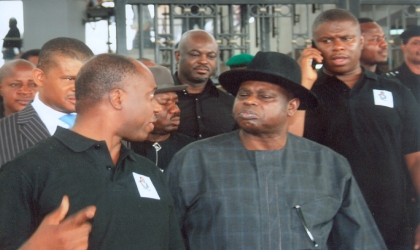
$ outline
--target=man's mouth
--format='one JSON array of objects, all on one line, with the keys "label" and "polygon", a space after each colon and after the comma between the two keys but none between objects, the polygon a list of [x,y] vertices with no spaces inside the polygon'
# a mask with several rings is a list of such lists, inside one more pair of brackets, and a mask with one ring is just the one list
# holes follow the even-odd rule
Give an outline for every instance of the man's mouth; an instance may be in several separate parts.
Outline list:
[{"label": "man's mouth", "polygon": [[71,103],[75,104],[76,103],[76,99],[75,96],[71,96],[67,98]]},{"label": "man's mouth", "polygon": [[174,117],[173,116],[170,120],[174,122],[179,122],[180,121],[180,117],[178,116]]},{"label": "man's mouth", "polygon": [[32,99],[19,99],[15,101],[21,105],[26,105],[32,101]]},{"label": "man's mouth", "polygon": [[238,113],[238,117],[244,119],[254,119],[258,118],[257,112],[256,114],[255,112],[248,110],[243,110],[245,111],[241,111]]},{"label": "man's mouth", "polygon": [[193,69],[195,70],[195,71],[199,73],[207,73],[211,70],[207,67],[197,67]]}]

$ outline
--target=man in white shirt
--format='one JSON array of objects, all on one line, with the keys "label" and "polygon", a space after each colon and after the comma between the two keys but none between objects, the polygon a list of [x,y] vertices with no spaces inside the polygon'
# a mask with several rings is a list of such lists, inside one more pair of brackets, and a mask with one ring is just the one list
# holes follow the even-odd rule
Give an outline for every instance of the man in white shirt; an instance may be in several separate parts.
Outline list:
[{"label": "man in white shirt", "polygon": [[69,128],[71,127],[75,117],[75,79],[80,69],[85,62],[93,56],[93,52],[82,42],[76,39],[70,38],[58,37],[46,42],[41,49],[38,66],[33,71],[33,77],[39,91],[32,103],[19,112],[0,120],[0,165],[12,160],[16,155],[25,149],[30,147],[53,134],[58,126]]}]

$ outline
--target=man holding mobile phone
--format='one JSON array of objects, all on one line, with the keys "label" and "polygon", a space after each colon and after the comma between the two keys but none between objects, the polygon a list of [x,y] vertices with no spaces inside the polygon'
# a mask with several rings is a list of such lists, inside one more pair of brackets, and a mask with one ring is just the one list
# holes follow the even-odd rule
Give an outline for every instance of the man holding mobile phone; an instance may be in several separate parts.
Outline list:
[{"label": "man holding mobile phone", "polygon": [[[313,26],[313,38],[317,48],[307,47],[299,60],[302,71],[302,84],[313,91],[320,100],[320,106],[315,109],[301,112],[300,120],[296,120],[288,125],[302,126],[299,132],[307,138],[329,147],[343,155],[349,160],[353,173],[383,237],[389,249],[414,249],[419,249],[420,238],[413,244],[415,228],[410,227],[410,217],[408,209],[409,191],[413,183],[420,183],[420,117],[416,115],[420,110],[411,92],[404,86],[387,79],[361,67],[360,58],[364,42],[358,21],[350,12],[340,9],[331,9],[320,14],[315,20]],[[323,68],[317,72],[310,65],[311,59],[323,63]],[[420,193],[420,185],[416,185],[417,193]],[[410,174],[413,182],[409,179]]]}]

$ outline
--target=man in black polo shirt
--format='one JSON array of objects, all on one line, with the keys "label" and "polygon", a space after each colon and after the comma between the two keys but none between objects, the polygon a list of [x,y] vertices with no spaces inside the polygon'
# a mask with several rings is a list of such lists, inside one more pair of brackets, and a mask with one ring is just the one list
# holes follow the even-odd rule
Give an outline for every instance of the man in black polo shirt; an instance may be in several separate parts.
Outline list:
[{"label": "man in black polo shirt", "polygon": [[[0,249],[63,249],[64,245],[69,249],[184,249],[169,189],[160,172],[153,163],[129,150],[120,143],[122,139],[135,141],[144,140],[152,129],[155,116],[161,109],[154,101],[155,84],[151,73],[143,64],[127,57],[110,54],[103,54],[95,57],[83,66],[76,80],[76,109],[78,113],[75,123],[71,130],[59,128],[53,136],[24,151],[14,159],[3,166],[0,173]],[[54,211],[59,205],[63,198],[63,203],[58,210]]]},{"label": "man in black polo shirt", "polygon": [[404,31],[400,36],[402,41],[401,48],[404,54],[404,62],[398,67],[391,71],[385,74],[390,77],[396,77],[399,81],[410,89],[420,106],[420,26],[414,26]]},{"label": "man in black polo shirt", "polygon": [[176,85],[188,85],[187,89],[178,93],[179,102],[178,105],[181,111],[181,122],[178,129],[179,132],[195,138],[200,139],[232,131],[235,126],[235,122],[231,113],[234,101],[234,97],[216,88],[210,78],[215,72],[218,59],[218,46],[213,36],[207,32],[202,30],[192,30],[184,33],[181,38],[175,56],[178,66],[178,70],[174,75],[174,80]]},{"label": "man in black polo shirt", "polygon": [[[321,106],[306,113],[304,136],[329,147],[346,157],[349,161],[354,175],[377,224],[389,249],[412,249],[415,228],[410,228],[408,206],[410,181],[409,172],[414,183],[420,183],[420,110],[411,92],[404,86],[382,77],[362,68],[359,62],[363,41],[357,19],[347,10],[333,9],[321,13],[315,20],[313,26],[313,38],[317,49],[309,47],[303,51],[299,62],[302,68],[303,84],[314,92],[320,100]],[[311,59],[323,63],[323,69],[317,72],[310,67]],[[419,184],[416,190],[420,190]]]}]

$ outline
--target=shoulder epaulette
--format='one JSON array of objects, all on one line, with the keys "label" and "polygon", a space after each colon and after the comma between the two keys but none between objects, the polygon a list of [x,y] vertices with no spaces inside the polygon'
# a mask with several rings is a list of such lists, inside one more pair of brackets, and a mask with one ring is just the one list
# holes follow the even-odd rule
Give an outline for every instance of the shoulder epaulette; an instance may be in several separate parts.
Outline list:
[{"label": "shoulder epaulette", "polygon": [[393,70],[395,71],[390,71],[386,73],[385,72],[385,76],[390,77],[396,77],[399,73],[399,71],[397,70]]}]

